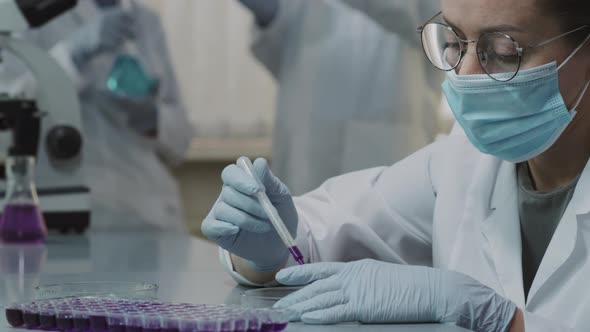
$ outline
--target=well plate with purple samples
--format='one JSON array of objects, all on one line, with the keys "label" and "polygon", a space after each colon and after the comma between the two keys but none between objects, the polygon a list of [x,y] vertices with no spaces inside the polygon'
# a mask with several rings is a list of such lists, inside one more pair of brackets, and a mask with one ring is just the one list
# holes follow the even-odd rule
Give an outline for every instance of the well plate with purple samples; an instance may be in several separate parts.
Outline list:
[{"label": "well plate with purple samples", "polygon": [[37,330],[75,332],[280,332],[285,330],[287,326],[287,317],[285,313],[279,311],[266,309],[247,309],[237,306],[161,302],[92,297],[72,297],[66,298],[36,301],[31,303],[8,306],[5,311],[7,320],[11,326]]}]

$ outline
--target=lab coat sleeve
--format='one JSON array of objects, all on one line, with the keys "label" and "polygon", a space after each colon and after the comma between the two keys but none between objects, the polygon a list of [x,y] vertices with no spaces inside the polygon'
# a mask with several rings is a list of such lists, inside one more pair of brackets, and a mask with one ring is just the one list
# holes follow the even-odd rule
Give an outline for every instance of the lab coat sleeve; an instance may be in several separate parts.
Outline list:
[{"label": "lab coat sleeve", "polygon": [[305,8],[305,1],[297,0],[279,0],[278,10],[272,22],[263,28],[257,25],[253,28],[254,40],[252,46],[252,52],[256,57],[275,77],[279,76],[279,72],[283,58],[283,54],[288,53],[289,45],[293,45],[296,32],[297,21],[303,13]]},{"label": "lab coat sleeve", "polygon": [[149,38],[157,41],[156,45],[161,45],[160,49],[151,51],[159,56],[158,63],[159,67],[159,92],[157,100],[158,114],[158,123],[156,145],[158,153],[163,160],[171,165],[175,165],[181,162],[185,159],[194,135],[194,129],[189,120],[187,110],[183,104],[169,52],[165,35],[159,19],[155,15],[152,21]]},{"label": "lab coat sleeve", "polygon": [[420,47],[420,38],[416,31],[416,28],[438,12],[440,8],[439,0],[373,0],[369,1],[365,0],[339,0],[351,7],[364,13],[385,29],[385,30],[398,35],[415,47]]},{"label": "lab coat sleeve", "polygon": [[234,270],[234,267],[231,260],[231,254],[229,251],[219,248],[219,257],[222,265],[225,269],[236,282],[240,285],[251,287],[262,287],[265,285],[258,284],[251,282],[240,274]]},{"label": "lab coat sleeve", "polygon": [[[231,253],[223,248],[219,248],[219,258],[222,265],[225,269],[236,282],[240,285],[251,287],[274,287],[279,286],[278,282],[274,281],[267,284],[261,284],[253,283],[237,272],[235,270],[231,258]],[[294,257],[289,257],[286,267],[295,266],[299,264],[292,258]]]},{"label": "lab coat sleeve", "polygon": [[[322,56],[327,50],[337,51],[333,44],[335,31],[341,31],[343,27],[350,24],[351,20],[356,20],[358,15],[356,10],[345,5],[339,1],[323,0],[308,1],[304,0],[279,0],[277,14],[269,25],[262,27],[255,25],[252,51],[255,56],[277,80],[281,77],[281,68],[288,67],[300,61],[299,55],[310,49],[318,50],[318,56]],[[416,7],[407,5],[404,7]]]},{"label": "lab coat sleeve", "polygon": [[[415,1],[399,0],[379,0],[375,1],[357,0],[343,0],[339,1],[321,0],[308,1],[304,0],[280,0],[276,16],[268,26],[262,27],[255,25],[252,51],[255,56],[270,72],[276,78],[280,77],[280,70],[285,62],[290,63],[298,61],[297,54],[301,53],[302,45],[310,49],[316,48],[320,51],[332,46],[330,38],[323,38],[330,32],[340,29],[354,18],[359,10],[386,30],[399,36],[413,47],[420,48],[420,38],[415,28],[437,12],[439,7],[438,0],[419,0]],[[309,37],[315,34],[314,39]]]},{"label": "lab coat sleeve", "polygon": [[352,261],[369,258],[392,263],[432,266],[432,229],[435,198],[435,189],[431,180],[430,169],[432,153],[437,147],[436,143],[387,168],[378,168],[352,173],[331,179],[318,189],[295,200],[299,215],[298,244],[309,262],[331,261]]}]

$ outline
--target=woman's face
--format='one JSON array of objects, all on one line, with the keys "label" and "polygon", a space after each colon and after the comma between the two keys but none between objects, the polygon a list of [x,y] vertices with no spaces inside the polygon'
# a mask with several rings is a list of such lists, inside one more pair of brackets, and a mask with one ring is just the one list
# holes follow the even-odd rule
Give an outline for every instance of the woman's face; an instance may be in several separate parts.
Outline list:
[{"label": "woman's face", "polygon": [[[486,32],[500,32],[510,35],[523,47],[535,45],[566,32],[560,25],[557,17],[552,17],[541,9],[541,0],[442,0],[443,20],[460,34],[462,38],[470,40],[478,40],[481,35]],[[581,51],[560,70],[559,77],[561,92],[568,106],[573,105],[586,83],[590,78],[590,45],[586,45]],[[568,38],[562,38],[543,47],[531,49],[523,59],[522,69],[528,69],[556,61],[559,65],[573,52],[576,47]],[[457,71],[458,75],[485,74],[478,61],[474,44],[470,44],[466,56]],[[590,29],[584,33],[590,33]]]}]

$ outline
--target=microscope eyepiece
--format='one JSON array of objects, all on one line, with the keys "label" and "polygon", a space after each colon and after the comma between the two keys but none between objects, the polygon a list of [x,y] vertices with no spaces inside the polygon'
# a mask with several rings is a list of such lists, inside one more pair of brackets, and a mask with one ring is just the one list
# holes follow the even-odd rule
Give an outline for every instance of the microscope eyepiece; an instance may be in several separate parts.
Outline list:
[{"label": "microscope eyepiece", "polygon": [[41,26],[56,17],[69,10],[77,5],[77,0],[14,0],[29,24],[33,28]]}]

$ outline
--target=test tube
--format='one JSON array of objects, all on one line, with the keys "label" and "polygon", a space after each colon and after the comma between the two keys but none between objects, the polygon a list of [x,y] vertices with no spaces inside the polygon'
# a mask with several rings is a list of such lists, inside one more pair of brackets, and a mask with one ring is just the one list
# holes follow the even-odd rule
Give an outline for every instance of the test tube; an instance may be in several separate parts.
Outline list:
[{"label": "test tube", "polygon": [[256,197],[267,215],[282,241],[288,249],[290,253],[298,264],[302,265],[305,263],[304,258],[295,241],[288,230],[277,211],[268,198],[265,187],[253,170],[253,165],[249,158],[245,157],[240,157],[237,161],[237,165],[241,168],[257,182],[259,188],[256,194]]}]

